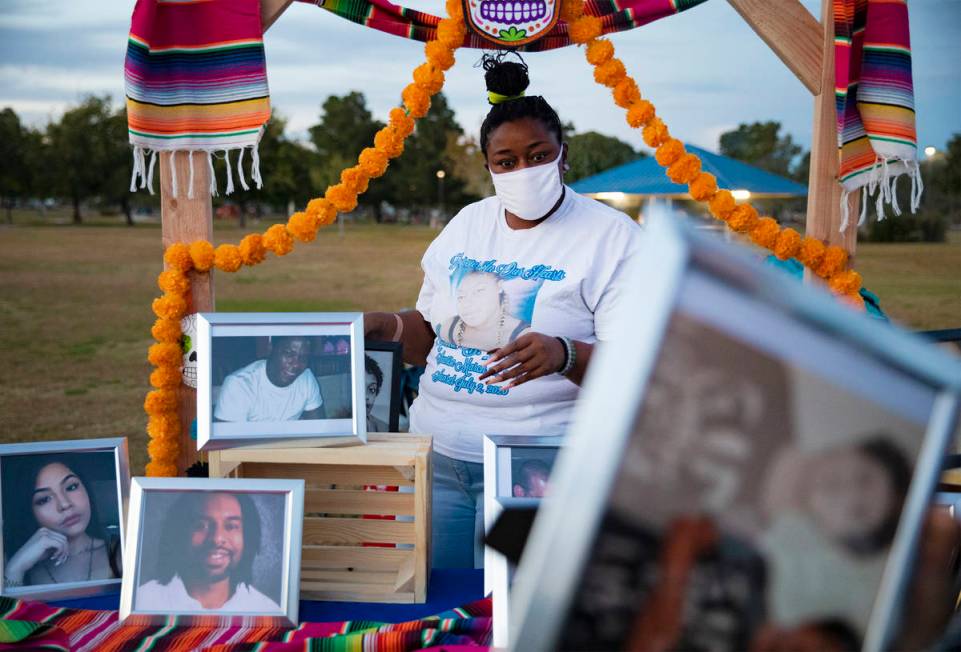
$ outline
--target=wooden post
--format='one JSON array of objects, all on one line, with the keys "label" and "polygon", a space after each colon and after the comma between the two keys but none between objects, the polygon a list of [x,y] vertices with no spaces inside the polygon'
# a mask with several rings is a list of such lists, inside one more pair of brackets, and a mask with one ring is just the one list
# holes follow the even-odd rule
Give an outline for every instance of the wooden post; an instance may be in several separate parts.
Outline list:
[{"label": "wooden post", "polygon": [[839,232],[842,220],[840,206],[842,191],[838,178],[839,161],[836,129],[833,7],[832,0],[822,0],[821,19],[823,51],[821,77],[821,92],[815,95],[807,206],[806,234],[843,247],[853,259],[856,247],[857,227],[856,192],[850,199],[852,219],[844,233]]},{"label": "wooden post", "polygon": [[[189,243],[199,239],[213,241],[211,196],[209,190],[210,179],[207,156],[205,152],[183,153],[162,152],[159,156],[161,199],[162,239],[164,249],[175,242]],[[181,442],[181,453],[178,462],[178,474],[182,475],[197,459],[197,442],[190,437],[191,425],[196,416],[196,390],[182,384],[180,388]],[[214,299],[212,273],[201,274],[191,271],[191,298],[188,313],[214,311]],[[187,198],[190,179],[190,161],[189,156],[193,156],[193,198]],[[176,170],[177,194],[173,193],[172,159]]]}]

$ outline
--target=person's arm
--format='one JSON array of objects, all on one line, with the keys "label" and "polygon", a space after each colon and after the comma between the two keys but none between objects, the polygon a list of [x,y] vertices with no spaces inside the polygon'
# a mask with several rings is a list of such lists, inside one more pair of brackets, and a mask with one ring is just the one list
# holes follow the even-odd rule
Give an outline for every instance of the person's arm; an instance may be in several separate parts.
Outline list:
[{"label": "person's arm", "polygon": [[[400,341],[403,346],[404,361],[410,364],[421,366],[426,365],[426,359],[434,343],[435,335],[430,325],[419,311],[413,310],[398,313],[378,312],[364,313],[365,338],[383,341],[394,341],[400,329]],[[401,318],[402,326],[398,328],[397,315]]]},{"label": "person's arm", "polygon": [[[488,384],[510,381],[504,388],[514,387],[539,377],[558,372],[565,365],[566,357],[564,346],[556,337],[529,331],[506,346],[494,351],[487,363],[488,369],[480,376],[478,380],[488,380]],[[573,340],[572,343],[576,353],[574,366],[566,377],[576,384],[581,385],[594,349],[594,344]]]},{"label": "person's arm", "polygon": [[309,420],[324,419],[326,418],[325,411],[322,405],[312,410],[307,410],[302,413],[300,420]]}]

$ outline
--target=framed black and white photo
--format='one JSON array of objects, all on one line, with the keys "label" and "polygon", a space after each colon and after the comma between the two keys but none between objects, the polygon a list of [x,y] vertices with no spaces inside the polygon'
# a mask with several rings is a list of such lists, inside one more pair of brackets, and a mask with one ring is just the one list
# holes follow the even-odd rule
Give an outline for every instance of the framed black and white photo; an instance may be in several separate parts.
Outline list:
[{"label": "framed black and white photo", "polygon": [[136,622],[163,621],[175,615],[179,622],[191,623],[202,617],[215,617],[223,624],[255,622],[259,625],[292,627],[298,624],[299,586],[304,490],[304,480],[165,478],[134,478],[131,487],[131,510],[125,562],[127,569],[121,591],[120,620],[137,615]]},{"label": "framed black and white photo", "polygon": [[366,442],[367,414],[365,399],[365,362],[362,315],[358,313],[200,313],[197,322],[198,386],[198,446],[202,451],[240,445],[306,445],[320,443],[320,439],[354,437]]},{"label": "framed black and white photo", "polygon": [[366,341],[364,366],[365,374],[365,395],[367,432],[397,432],[401,402],[400,379],[403,366],[401,342]]},{"label": "framed black and white photo", "polygon": [[647,228],[647,256],[639,258],[632,275],[645,281],[634,285],[621,320],[623,332],[596,351],[571,429],[551,479],[552,491],[539,510],[512,589],[511,643],[517,650],[633,649],[639,641],[662,640],[669,649],[750,650],[762,631],[812,632],[866,651],[887,649],[894,641],[920,525],[941,471],[941,458],[957,423],[961,377],[961,365],[943,351],[904,331],[852,311],[827,294],[761,265],[740,248],[656,218]]},{"label": "framed black and white photo", "polygon": [[[561,438],[556,436],[485,435],[483,440],[484,460],[484,510],[485,532],[489,532],[505,508],[513,506],[535,506],[547,495],[550,474],[561,445]],[[515,567],[504,555],[487,544],[484,555],[484,576],[485,594],[491,594],[493,599],[493,646],[508,648],[510,590]]]},{"label": "framed black and white photo", "polygon": [[40,599],[71,597],[118,590],[121,581],[125,524],[129,479],[129,465],[126,438],[109,438],[0,445],[0,522],[2,526],[2,553],[0,557],[0,594]]}]

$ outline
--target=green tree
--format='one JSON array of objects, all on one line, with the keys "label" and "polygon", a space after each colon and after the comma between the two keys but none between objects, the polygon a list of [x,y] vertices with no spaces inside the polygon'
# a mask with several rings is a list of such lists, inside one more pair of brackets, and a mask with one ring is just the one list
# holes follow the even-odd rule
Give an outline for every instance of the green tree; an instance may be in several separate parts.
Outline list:
[{"label": "green tree", "polygon": [[791,175],[792,162],[803,149],[794,143],[790,134],[780,135],[781,123],[774,121],[749,123],[741,123],[736,130],[726,132],[720,136],[720,153],[776,174],[787,177]]},{"label": "green tree", "polygon": [[12,223],[12,208],[16,200],[30,197],[39,186],[38,181],[43,168],[41,160],[43,143],[41,134],[22,125],[18,115],[10,108],[5,108],[0,113],[0,206],[5,207],[7,223]]},{"label": "green tree", "polygon": [[104,134],[103,153],[105,166],[103,172],[103,182],[98,189],[103,202],[119,205],[128,226],[134,226],[131,203],[133,193],[129,191],[132,162],[132,152],[129,141],[126,109],[124,108],[108,117],[104,125]]},{"label": "green tree", "polygon": [[613,167],[636,160],[644,155],[632,149],[629,144],[614,137],[604,135],[594,131],[589,131],[584,133],[567,136],[568,150],[568,161],[570,169],[565,176],[565,181],[572,182],[585,177],[593,175]]},{"label": "green tree", "polygon": [[110,97],[90,96],[78,106],[65,112],[60,121],[49,125],[47,132],[50,147],[53,154],[50,158],[53,189],[71,201],[73,209],[73,223],[82,224],[81,205],[83,201],[99,195],[106,188],[111,176],[108,172],[115,161],[111,159],[116,142],[111,125],[113,114],[110,105]]}]

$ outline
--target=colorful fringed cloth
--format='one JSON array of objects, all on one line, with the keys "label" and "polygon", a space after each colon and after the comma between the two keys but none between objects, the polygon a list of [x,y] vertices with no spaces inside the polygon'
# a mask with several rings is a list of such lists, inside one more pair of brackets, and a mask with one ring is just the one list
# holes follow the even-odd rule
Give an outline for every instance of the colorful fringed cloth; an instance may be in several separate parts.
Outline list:
[{"label": "colorful fringed cloth", "polygon": [[837,128],[840,162],[839,179],[844,189],[842,201],[842,232],[848,224],[848,194],[862,189],[859,225],[867,215],[867,197],[877,193],[876,208],[879,220],[884,218],[883,204],[888,203],[897,216],[900,212],[894,187],[900,175],[907,174],[911,180],[911,211],[917,210],[923,188],[918,161],[907,0],[834,0]]},{"label": "colorful fringed cloth", "polygon": [[[239,180],[245,190],[249,188],[243,172],[243,156],[246,149],[251,149],[251,176],[258,189],[261,185],[257,146],[270,113],[270,108],[259,0],[138,0],[133,13],[125,63],[126,100],[130,141],[134,149],[134,168],[130,190],[136,190],[136,184],[153,192],[152,181],[158,151],[206,151],[213,195],[217,190],[211,155],[223,153],[227,162],[227,192],[234,190],[230,153],[239,151],[237,165]],[[193,196],[193,159],[191,155],[191,178],[179,182]],[[172,190],[177,194],[178,181],[171,156]]]},{"label": "colorful fringed cloth", "polygon": [[262,652],[343,652],[357,650],[368,652],[403,652],[443,646],[446,651],[461,646],[477,649],[490,645],[491,633],[491,601],[486,599],[424,619],[396,624],[387,624],[369,621],[348,621],[337,623],[302,623],[297,629],[263,628],[178,626],[175,619],[156,625],[119,625],[116,612],[56,608],[44,603],[0,597],[0,650],[17,649],[87,652],[122,652],[147,649],[158,652],[177,650],[219,652],[257,651]]},{"label": "colorful fringed cloth", "polygon": [[[436,29],[441,17],[391,3],[386,0],[301,0],[321,7],[347,20],[397,36],[425,42],[436,38]],[[629,30],[702,4],[704,0],[587,0],[586,11],[601,18],[604,33]],[[543,51],[571,45],[566,22],[560,21],[545,37],[516,49],[522,51]],[[491,49],[494,45],[471,32],[462,47]]]}]

